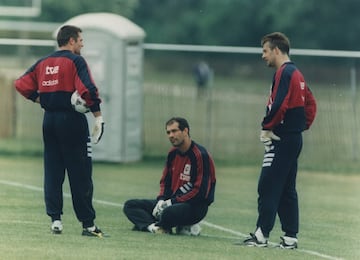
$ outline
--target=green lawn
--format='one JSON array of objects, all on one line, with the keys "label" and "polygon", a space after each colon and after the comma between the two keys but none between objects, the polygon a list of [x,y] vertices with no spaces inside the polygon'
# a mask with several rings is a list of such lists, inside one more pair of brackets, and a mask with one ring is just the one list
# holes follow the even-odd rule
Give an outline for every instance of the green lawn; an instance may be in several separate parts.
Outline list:
[{"label": "green lawn", "polygon": [[[360,194],[360,176],[356,175],[327,174],[319,172],[306,172],[300,170],[298,180],[301,220],[298,250],[282,250],[275,248],[259,249],[233,245],[234,242],[241,240],[248,232],[253,231],[256,218],[256,189],[259,167],[236,167],[217,165],[217,180],[216,201],[210,208],[208,215],[202,225],[202,235],[198,237],[188,237],[171,235],[158,235],[131,231],[132,225],[122,213],[122,205],[127,198],[152,198],[157,194],[160,175],[163,161],[156,161],[128,164],[106,164],[96,163],[94,167],[95,200],[94,205],[97,211],[96,223],[111,237],[102,239],[81,237],[81,224],[75,219],[70,199],[68,183],[64,183],[65,200],[63,221],[64,231],[62,235],[51,235],[50,230],[50,221],[45,213],[42,189],[42,159],[37,157],[20,157],[2,156],[0,160],[0,245],[1,259],[220,259],[359,259],[360,255],[359,243],[360,239],[360,205],[358,201]],[[280,230],[278,221],[269,239],[275,243],[279,241]]]}]

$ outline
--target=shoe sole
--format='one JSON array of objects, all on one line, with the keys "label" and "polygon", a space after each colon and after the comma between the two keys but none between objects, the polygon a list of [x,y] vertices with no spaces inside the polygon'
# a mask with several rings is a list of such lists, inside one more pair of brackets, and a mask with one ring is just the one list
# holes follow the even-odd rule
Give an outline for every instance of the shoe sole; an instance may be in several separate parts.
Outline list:
[{"label": "shoe sole", "polygon": [[52,234],[57,234],[58,235],[62,233],[62,230],[56,229],[51,229]]},{"label": "shoe sole", "polygon": [[245,243],[242,245],[249,247],[256,247],[261,248],[268,247],[268,245],[267,244],[263,244],[251,243]]},{"label": "shoe sole", "polygon": [[170,235],[170,233],[160,232],[150,232],[151,234],[158,235]]},{"label": "shoe sole", "polygon": [[93,237],[103,238],[107,238],[111,236],[106,233],[99,233],[87,231],[83,231],[82,234],[82,236]]},{"label": "shoe sole", "polygon": [[104,237],[102,233],[88,232],[84,232],[83,231],[82,236],[95,237],[102,238]]},{"label": "shoe sole", "polygon": [[257,247],[261,248],[268,247],[268,244],[264,244],[250,243],[245,243],[242,241],[238,242],[235,242],[232,244],[237,245],[251,247]]},{"label": "shoe sole", "polygon": [[279,247],[282,249],[296,249],[297,247],[297,245],[284,245],[280,244]]}]

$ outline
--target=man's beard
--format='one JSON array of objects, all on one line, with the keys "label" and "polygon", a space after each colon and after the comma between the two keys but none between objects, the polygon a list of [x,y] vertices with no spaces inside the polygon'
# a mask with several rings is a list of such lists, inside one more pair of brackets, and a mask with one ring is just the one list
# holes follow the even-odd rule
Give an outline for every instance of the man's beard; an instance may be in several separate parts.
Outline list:
[{"label": "man's beard", "polygon": [[175,142],[171,142],[174,147],[179,147],[185,142],[183,141],[182,141],[178,143],[176,141],[176,139],[174,140]]}]

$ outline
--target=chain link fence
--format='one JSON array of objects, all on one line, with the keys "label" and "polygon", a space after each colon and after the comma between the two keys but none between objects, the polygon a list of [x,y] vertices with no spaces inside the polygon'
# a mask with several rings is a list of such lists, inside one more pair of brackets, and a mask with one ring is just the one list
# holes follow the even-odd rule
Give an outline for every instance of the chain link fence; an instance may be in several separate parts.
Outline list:
[{"label": "chain link fence", "polygon": [[[188,119],[191,127],[190,134],[194,140],[206,146],[218,162],[242,164],[261,164],[263,147],[259,140],[260,124],[265,111],[265,106],[274,70],[270,68],[261,60],[261,54],[248,53],[192,51],[183,52],[178,50],[167,51],[151,48],[145,49],[144,64],[144,77],[143,156],[151,158],[164,157],[170,146],[165,133],[165,121],[172,116],[182,116]],[[301,166],[313,169],[339,172],[356,171],[360,164],[359,130],[358,82],[359,68],[355,52],[354,57],[343,57],[294,55],[292,59],[303,73],[318,102],[318,114],[312,128],[304,133],[304,146],[301,158]],[[47,54],[52,48],[22,48],[20,57],[17,50],[12,50],[11,55],[2,52],[0,78],[2,92],[0,96],[0,154],[42,154],[41,125],[43,111],[36,105],[24,100],[13,88],[13,80],[24,72],[26,68],[43,55]],[[194,77],[194,67],[201,62],[206,62],[213,73],[212,78],[205,88],[200,88]]]}]

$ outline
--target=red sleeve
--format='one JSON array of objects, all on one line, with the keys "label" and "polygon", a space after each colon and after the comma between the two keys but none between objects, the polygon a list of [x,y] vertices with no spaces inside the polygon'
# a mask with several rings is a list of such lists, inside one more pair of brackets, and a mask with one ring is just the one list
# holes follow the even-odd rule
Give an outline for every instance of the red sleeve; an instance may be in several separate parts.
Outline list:
[{"label": "red sleeve", "polygon": [[97,88],[92,77],[89,67],[85,60],[82,56],[78,56],[74,62],[76,69],[75,81],[74,79],[76,89],[80,94],[81,97],[85,100],[87,105],[92,112],[100,111],[100,106],[101,100],[99,97],[98,89]]},{"label": "red sleeve", "polygon": [[162,176],[160,180],[160,190],[157,198],[158,200],[161,199],[165,199],[165,192],[166,180],[168,177],[168,169],[167,165],[165,165],[163,170],[162,172]]},{"label": "red sleeve", "polygon": [[23,75],[19,78],[15,80],[14,85],[17,91],[26,98],[35,101],[35,99],[39,96],[38,91],[38,87],[36,79],[36,75],[33,67],[32,67]]},{"label": "red sleeve", "polygon": [[172,174],[171,170],[172,166],[172,163],[176,155],[176,148],[172,147],[168,154],[168,156],[165,165],[163,169],[162,174],[160,181],[160,189],[159,193],[157,197],[158,200],[162,199],[166,199],[170,198],[173,194],[172,187]]},{"label": "red sleeve", "polygon": [[276,71],[270,95],[267,106],[266,114],[262,122],[262,130],[271,130],[281,123],[287,110],[289,106],[289,94],[292,90],[291,86],[291,82],[294,82],[293,77],[297,77],[293,75],[295,73],[290,72],[286,66],[282,66],[281,68]]},{"label": "red sleeve", "polygon": [[307,86],[305,94],[305,106],[306,124],[306,129],[309,129],[313,122],[315,118],[317,110],[317,106],[315,98],[312,93],[310,89]]}]

